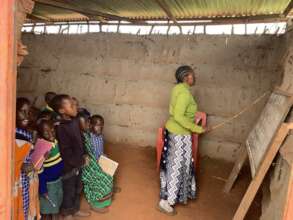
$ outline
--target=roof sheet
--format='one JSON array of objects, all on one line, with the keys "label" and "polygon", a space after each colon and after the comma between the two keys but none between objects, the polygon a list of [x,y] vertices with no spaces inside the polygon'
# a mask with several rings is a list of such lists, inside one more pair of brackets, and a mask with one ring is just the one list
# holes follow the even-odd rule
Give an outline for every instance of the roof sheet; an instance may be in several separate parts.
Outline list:
[{"label": "roof sheet", "polygon": [[83,19],[93,20],[91,16],[100,16],[102,14],[104,19],[114,20],[110,16],[118,16],[116,20],[122,19],[147,20],[166,19],[170,18],[166,12],[171,13],[173,17],[179,20],[189,19],[208,18],[244,17],[248,17],[262,15],[266,16],[283,14],[292,0],[70,0],[35,0],[36,4],[33,13],[34,16],[52,21],[59,20],[85,20]]}]

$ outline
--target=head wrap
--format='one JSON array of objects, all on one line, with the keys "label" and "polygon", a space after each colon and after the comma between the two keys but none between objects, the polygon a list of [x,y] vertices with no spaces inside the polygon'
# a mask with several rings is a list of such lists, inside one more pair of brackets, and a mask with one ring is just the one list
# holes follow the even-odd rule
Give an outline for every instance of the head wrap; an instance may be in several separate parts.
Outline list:
[{"label": "head wrap", "polygon": [[177,83],[180,83],[184,81],[184,77],[188,75],[189,73],[193,72],[193,70],[190,66],[184,65],[185,66],[180,66],[176,71],[175,76]]}]

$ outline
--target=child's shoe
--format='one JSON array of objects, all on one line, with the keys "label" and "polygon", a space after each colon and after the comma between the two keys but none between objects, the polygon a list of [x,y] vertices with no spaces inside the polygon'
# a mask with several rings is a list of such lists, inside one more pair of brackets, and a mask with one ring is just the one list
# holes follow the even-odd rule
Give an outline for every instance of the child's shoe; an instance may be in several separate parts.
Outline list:
[{"label": "child's shoe", "polygon": [[59,220],[59,215],[57,214],[53,214],[51,219],[54,220]]},{"label": "child's shoe", "polygon": [[91,216],[91,213],[87,211],[82,211],[80,210],[74,214],[74,217],[87,217]]},{"label": "child's shoe", "polygon": [[66,215],[68,216],[64,216],[63,219],[64,220],[75,220],[73,216],[71,215]]}]

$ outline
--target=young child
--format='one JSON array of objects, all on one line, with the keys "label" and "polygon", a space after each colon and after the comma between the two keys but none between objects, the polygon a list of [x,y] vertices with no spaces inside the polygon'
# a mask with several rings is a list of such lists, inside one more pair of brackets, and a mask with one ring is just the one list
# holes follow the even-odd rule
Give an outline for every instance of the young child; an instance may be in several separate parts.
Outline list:
[{"label": "young child", "polygon": [[33,135],[33,144],[35,144],[37,137],[37,123],[39,115],[42,112],[39,109],[33,106],[31,106],[29,112],[29,119],[30,123],[29,124],[28,129]]},{"label": "young child", "polygon": [[89,161],[88,165],[84,166],[82,169],[82,179],[84,186],[84,190],[85,196],[93,211],[95,211],[99,213],[103,213],[108,212],[108,208],[111,204],[111,200],[113,187],[113,177],[105,173],[101,168],[97,162],[95,153],[92,148],[90,141],[89,126],[89,117],[85,114],[79,114],[80,126],[82,131],[83,139],[84,146],[86,151],[89,156]]},{"label": "young child", "polygon": [[79,113],[84,114],[88,116],[89,118],[91,114],[86,108],[83,107],[80,107],[78,99],[75,97],[72,98],[77,107],[78,114]]},{"label": "young child", "polygon": [[55,132],[53,122],[48,120],[41,120],[38,124],[37,129],[39,137],[36,142],[35,149],[31,156],[35,168],[39,170],[39,190],[40,210],[42,215],[42,219],[46,219],[50,214],[52,220],[58,219],[58,215],[61,205],[63,198],[63,194],[62,183],[61,179],[63,168],[63,162],[59,150],[58,143],[55,137]]},{"label": "young child", "polygon": [[[96,159],[98,161],[101,155],[104,155],[104,139],[103,135],[104,123],[104,118],[100,115],[93,115],[90,119],[90,132],[89,137],[90,135],[90,143],[92,150],[93,151]],[[119,187],[114,185],[113,189],[113,193],[120,193],[122,189]]]},{"label": "young child", "polygon": [[85,162],[85,153],[82,140],[81,133],[79,125],[79,121],[76,117],[77,113],[77,109],[73,102],[72,98],[67,95],[58,95],[54,97],[51,103],[53,110],[58,113],[61,117],[60,124],[56,128],[56,134],[61,154],[64,163],[63,178],[62,176],[63,184],[63,201],[61,207],[61,212],[64,216],[66,220],[72,220],[74,216],[81,217],[87,217],[91,214],[87,212],[80,211],[80,198],[82,190],[81,173],[81,169]]},{"label": "young child", "polygon": [[46,106],[42,109],[42,112],[47,112],[45,111],[54,112],[54,110],[50,107],[50,103],[57,94],[54,92],[47,92],[45,95],[44,99],[45,99]]},{"label": "young child", "polygon": [[37,203],[35,207],[32,207],[34,200],[34,195],[31,190],[34,185],[35,181],[33,173],[33,167],[31,162],[30,153],[33,147],[32,142],[32,133],[28,129],[29,123],[30,123],[29,119],[30,101],[27,99],[22,97],[17,99],[16,108],[16,143],[14,151],[15,159],[13,180],[14,184],[14,206],[13,219],[20,220],[27,220],[36,217],[38,218],[39,216],[36,209],[32,209],[37,207]]},{"label": "young child", "polygon": [[45,95],[45,101],[46,105],[42,110],[41,112],[43,113],[47,112],[51,113],[54,121],[60,120],[59,119],[59,115],[55,112],[51,106],[51,103],[54,98],[57,94],[54,92],[47,92]]},{"label": "young child", "polygon": [[53,121],[54,117],[53,116],[53,112],[48,111],[44,111],[40,113],[38,117],[38,122],[42,120],[46,120]]},{"label": "young child", "polygon": [[95,153],[96,160],[98,160],[100,156],[104,154],[104,145],[103,134],[102,134],[104,126],[104,120],[102,116],[98,115],[93,115],[90,119],[90,137],[91,145],[93,149],[94,155]]}]

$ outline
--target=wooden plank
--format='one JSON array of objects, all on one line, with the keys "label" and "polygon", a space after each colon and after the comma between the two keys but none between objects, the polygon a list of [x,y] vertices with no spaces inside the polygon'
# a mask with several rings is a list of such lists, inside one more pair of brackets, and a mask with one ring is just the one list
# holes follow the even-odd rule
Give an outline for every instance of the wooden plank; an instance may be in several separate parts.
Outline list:
[{"label": "wooden plank", "polygon": [[280,125],[284,120],[289,111],[292,104],[292,97],[285,96],[282,94],[278,94],[273,92],[270,97],[257,122],[254,127],[251,131],[246,141],[246,146],[250,162],[251,172],[253,178],[256,172],[259,167],[268,148],[274,136]]},{"label": "wooden plank", "polygon": [[[186,20],[179,22],[180,26],[191,26],[196,25],[194,26],[213,25],[220,25],[227,24],[227,23],[231,24],[232,23],[221,21],[201,22],[183,22]],[[66,22],[66,19],[60,19],[56,20],[52,19],[49,21],[44,23],[48,24],[54,24],[54,22]],[[134,22],[132,23],[120,23],[120,26],[136,26],[139,24]],[[159,21],[163,21],[165,23],[156,23],[156,25],[163,26],[169,26],[174,24],[166,23],[165,20],[160,20],[156,19]],[[44,24],[39,24],[35,21],[30,19],[27,19],[27,22],[30,23],[34,23],[36,27],[37,26],[41,26]],[[80,24],[80,21],[84,21],[82,20],[73,20],[72,19],[71,24]],[[141,25],[146,26],[154,26],[154,23],[140,23]],[[265,21],[262,21],[262,23],[268,23],[277,22],[274,20],[269,20]],[[117,23],[104,23],[111,26],[117,26]],[[234,24],[241,24],[245,21],[241,21],[237,22],[235,20]],[[287,20],[282,19],[277,21],[281,22],[285,22]],[[138,21],[144,22],[143,21],[143,20],[138,19]],[[92,20],[88,22],[90,23],[96,20]],[[256,21],[254,22],[252,21],[251,23],[256,23]],[[111,20],[112,19],[107,19],[107,21]],[[250,22],[246,22],[247,25]]]},{"label": "wooden plank", "polygon": [[275,135],[265,155],[265,156],[260,165],[246,192],[233,218],[233,220],[243,220],[256,194],[269,168],[280,147],[288,133],[289,129],[292,125],[292,124],[288,125],[287,123],[283,123],[278,130]]},{"label": "wooden plank", "polygon": [[[293,150],[292,146],[293,142],[293,135],[290,135],[290,131],[289,134],[281,147],[279,151],[283,159],[287,162],[289,166],[290,172],[288,180],[282,187],[286,187],[287,189],[287,193],[285,198],[284,207],[282,207],[283,214],[282,219],[285,220],[292,220],[293,218]],[[292,122],[293,119],[293,115],[291,114],[288,120],[288,121]],[[291,127],[290,125],[290,129],[293,129],[293,126]],[[293,125],[293,122],[290,124]]]},{"label": "wooden plank", "polygon": [[[269,15],[263,15],[245,16],[225,17],[216,17],[206,16],[190,18],[177,18],[177,21],[206,21],[206,20],[214,22],[221,22],[227,24],[234,24],[253,23],[269,23],[285,21],[289,20],[287,19],[282,15],[280,14],[271,14]],[[139,20],[146,21],[150,19],[148,18],[138,18],[135,20]],[[154,20],[159,21],[166,20],[165,18],[158,18],[154,19],[151,20]]]},{"label": "wooden plank", "polygon": [[290,165],[290,170],[291,168],[290,176],[288,184],[288,190],[286,198],[286,204],[284,209],[283,218],[281,219],[286,220],[292,220],[293,218],[293,167],[291,163]]},{"label": "wooden plank", "polygon": [[292,9],[293,7],[293,0],[291,0],[286,8],[283,13],[283,14],[285,17],[288,16],[288,15]]},{"label": "wooden plank", "polygon": [[282,88],[278,87],[276,87],[274,91],[276,94],[280,94],[288,97],[292,97],[293,95],[293,93],[292,93],[282,90]]},{"label": "wooden plank", "polygon": [[171,20],[176,24],[177,24],[177,20],[176,19],[174,15],[173,17],[173,15],[168,7],[168,6],[164,0],[155,0],[156,2],[164,12],[170,20]]},{"label": "wooden plank", "polygon": [[238,176],[240,171],[242,168],[244,163],[248,157],[247,152],[245,147],[243,146],[236,161],[231,173],[225,185],[223,190],[225,193],[229,193],[235,182]]},{"label": "wooden plank", "polygon": [[160,7],[165,13],[168,17],[168,18],[174,22],[174,24],[176,24],[180,30],[180,33],[182,33],[182,28],[178,22],[177,21],[175,17],[172,13],[168,6],[164,0],[155,0]]},{"label": "wooden plank", "polygon": [[286,203],[283,215],[283,220],[292,220],[293,218],[293,170],[292,163],[290,167],[291,171],[291,174],[289,179],[289,183],[287,197]]}]

